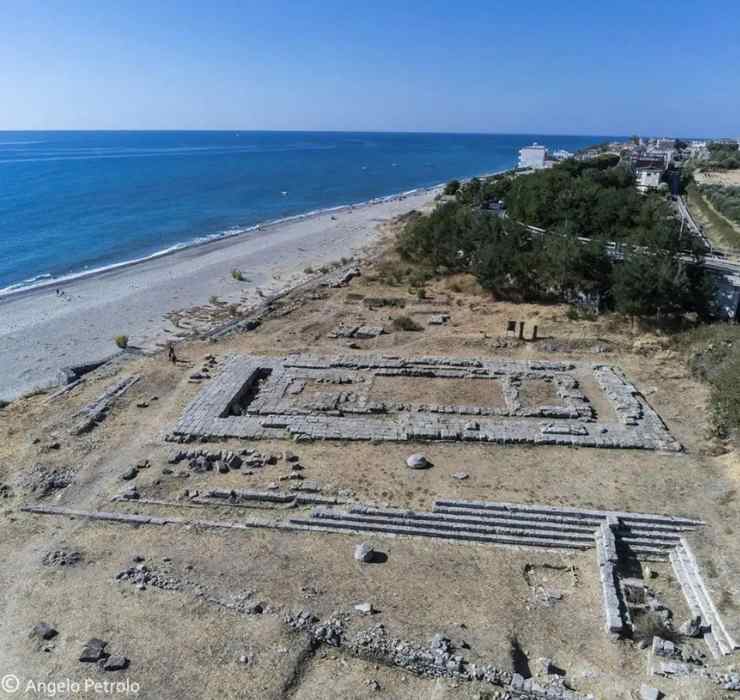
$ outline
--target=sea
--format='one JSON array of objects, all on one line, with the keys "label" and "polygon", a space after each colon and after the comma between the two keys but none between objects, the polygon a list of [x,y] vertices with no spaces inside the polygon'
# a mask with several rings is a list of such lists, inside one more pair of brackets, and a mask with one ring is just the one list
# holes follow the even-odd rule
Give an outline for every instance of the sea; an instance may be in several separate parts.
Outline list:
[{"label": "sea", "polygon": [[518,149],[535,141],[554,149],[577,150],[614,137],[603,136],[395,133],[212,131],[0,132],[0,294],[162,254],[216,238],[249,234],[257,225],[408,192],[449,181],[508,169],[516,165]]}]

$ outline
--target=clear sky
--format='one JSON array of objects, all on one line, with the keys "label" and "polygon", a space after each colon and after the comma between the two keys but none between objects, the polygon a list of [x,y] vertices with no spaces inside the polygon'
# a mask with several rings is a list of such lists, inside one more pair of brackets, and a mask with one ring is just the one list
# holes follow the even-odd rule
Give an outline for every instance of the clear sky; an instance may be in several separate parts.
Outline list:
[{"label": "clear sky", "polygon": [[628,134],[703,136],[740,136],[740,2],[723,0],[583,1],[407,0],[359,2],[350,0],[116,0],[1,0],[0,5],[0,129],[243,129],[357,130]]}]

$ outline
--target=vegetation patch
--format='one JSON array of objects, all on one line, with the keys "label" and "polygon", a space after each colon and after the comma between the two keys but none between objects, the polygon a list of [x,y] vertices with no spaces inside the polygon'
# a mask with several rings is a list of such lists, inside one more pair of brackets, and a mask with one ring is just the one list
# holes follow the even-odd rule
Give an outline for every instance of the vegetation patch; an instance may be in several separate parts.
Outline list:
[{"label": "vegetation patch", "polygon": [[423,327],[412,319],[410,316],[402,315],[393,319],[392,325],[395,330],[412,331],[422,331]]},{"label": "vegetation patch", "polygon": [[740,326],[726,324],[714,324],[699,327],[675,337],[675,342],[687,352],[689,366],[693,375],[708,384],[710,388],[710,404],[715,432],[720,438],[731,438],[736,441],[740,433]]},{"label": "vegetation patch", "polygon": [[[696,239],[681,235],[681,226],[665,197],[656,193],[645,196],[637,192],[630,172],[618,164],[618,156],[604,156],[588,161],[568,160],[550,169],[527,175],[503,175],[484,180],[474,179],[456,189],[455,200],[440,205],[428,215],[410,219],[399,233],[397,244],[400,261],[386,261],[378,272],[384,281],[397,284],[413,275],[402,263],[414,263],[423,275],[443,269],[448,273],[472,273],[481,287],[501,299],[532,302],[564,302],[589,306],[602,311],[611,309],[633,317],[662,317],[693,312],[706,319],[713,314],[713,288],[710,276],[700,268],[702,252]],[[504,202],[507,216],[502,218],[488,208],[492,201]]]}]

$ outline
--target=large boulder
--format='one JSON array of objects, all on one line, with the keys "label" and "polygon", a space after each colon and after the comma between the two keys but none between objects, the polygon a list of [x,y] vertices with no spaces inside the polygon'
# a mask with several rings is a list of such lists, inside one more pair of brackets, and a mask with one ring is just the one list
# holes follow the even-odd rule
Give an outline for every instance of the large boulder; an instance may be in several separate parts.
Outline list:
[{"label": "large boulder", "polygon": [[422,453],[416,453],[411,455],[406,459],[406,463],[409,468],[414,469],[425,469],[431,467],[431,461],[430,463]]}]

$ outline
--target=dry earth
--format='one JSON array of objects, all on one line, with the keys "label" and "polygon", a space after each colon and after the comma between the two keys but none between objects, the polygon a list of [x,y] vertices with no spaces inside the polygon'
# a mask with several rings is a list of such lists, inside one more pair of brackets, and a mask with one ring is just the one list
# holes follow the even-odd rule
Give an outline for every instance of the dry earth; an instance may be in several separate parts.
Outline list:
[{"label": "dry earth", "polygon": [[[192,526],[140,526],[29,514],[20,507],[38,503],[76,508],[235,521],[250,516],[279,520],[309,508],[193,506],[183,494],[215,488],[264,488],[292,472],[285,460],[253,470],[197,473],[166,461],[174,446],[163,439],[202,385],[188,379],[210,353],[219,361],[228,353],[284,354],[292,350],[325,353],[370,351],[403,355],[569,359],[618,365],[633,380],[686,449],[685,453],[467,444],[229,442],[202,446],[208,449],[253,447],[263,454],[297,453],[305,478],[320,482],[325,495],[350,493],[357,501],[428,510],[436,497],[450,497],[654,512],[705,519],[707,526],[692,538],[721,611],[736,628],[740,617],[738,459],[708,438],[705,388],[695,382],[662,337],[632,334],[628,325],[609,318],[594,322],[568,320],[563,307],[496,303],[464,278],[428,283],[426,300],[372,278],[376,270],[370,261],[348,287],[303,292],[278,301],[258,329],[214,341],[192,339],[178,346],[179,364],[169,364],[163,355],[139,356],[97,370],[61,398],[39,393],[0,409],[0,532],[0,672],[43,681],[91,678],[139,683],[140,698],[484,698],[497,689],[480,684],[430,679],[358,658],[328,646],[314,646],[282,621],[285,611],[307,609],[321,619],[344,613],[352,631],[380,622],[396,637],[426,645],[436,632],[448,636],[468,660],[489,662],[505,670],[536,670],[538,657],[551,657],[573,689],[600,698],[632,698],[642,682],[659,687],[672,698],[720,698],[724,692],[710,682],[671,681],[646,675],[647,653],[632,640],[610,641],[604,631],[598,573],[593,550],[570,554],[408,538],[365,537],[388,557],[383,563],[361,564],[352,557],[359,535],[286,532],[275,530],[215,530]],[[70,436],[76,413],[113,383],[133,373],[142,379],[115,403],[106,420],[85,435]],[[131,659],[127,670],[106,673],[78,660],[83,643],[94,636],[109,642],[109,651]],[[678,624],[689,614],[669,564],[655,564],[651,585],[672,609]],[[180,588],[169,591],[150,584],[141,590],[116,575],[135,565],[134,556]],[[389,332],[375,339],[331,339],[327,335],[339,325],[383,325]],[[505,336],[507,320],[538,324],[540,341],[528,342]],[[109,499],[134,484],[145,497],[175,502],[165,507]],[[451,390],[454,401],[501,401],[493,392],[481,397],[456,384]],[[41,620],[55,626],[59,635],[43,644],[29,634]],[[421,450],[435,466],[421,472],[406,468],[406,456]],[[424,331],[392,331],[392,318],[409,314]],[[64,566],[47,563],[53,551],[79,552],[81,561]],[[552,400],[550,385],[528,387],[526,401]],[[123,472],[144,459],[151,463],[131,481],[122,481]],[[593,387],[584,388],[599,413],[611,410]],[[430,311],[450,314],[448,325],[427,326]],[[448,403],[447,389],[432,382],[423,391]],[[377,613],[370,618],[353,610],[361,602],[371,602]],[[367,304],[377,298],[403,299],[404,307]],[[244,614],[244,604],[263,603],[263,614]],[[543,590],[557,591],[559,599],[543,603]],[[462,470],[470,476],[461,482],[451,475]],[[383,397],[398,384],[383,385]],[[724,659],[718,669],[738,662]]]}]

